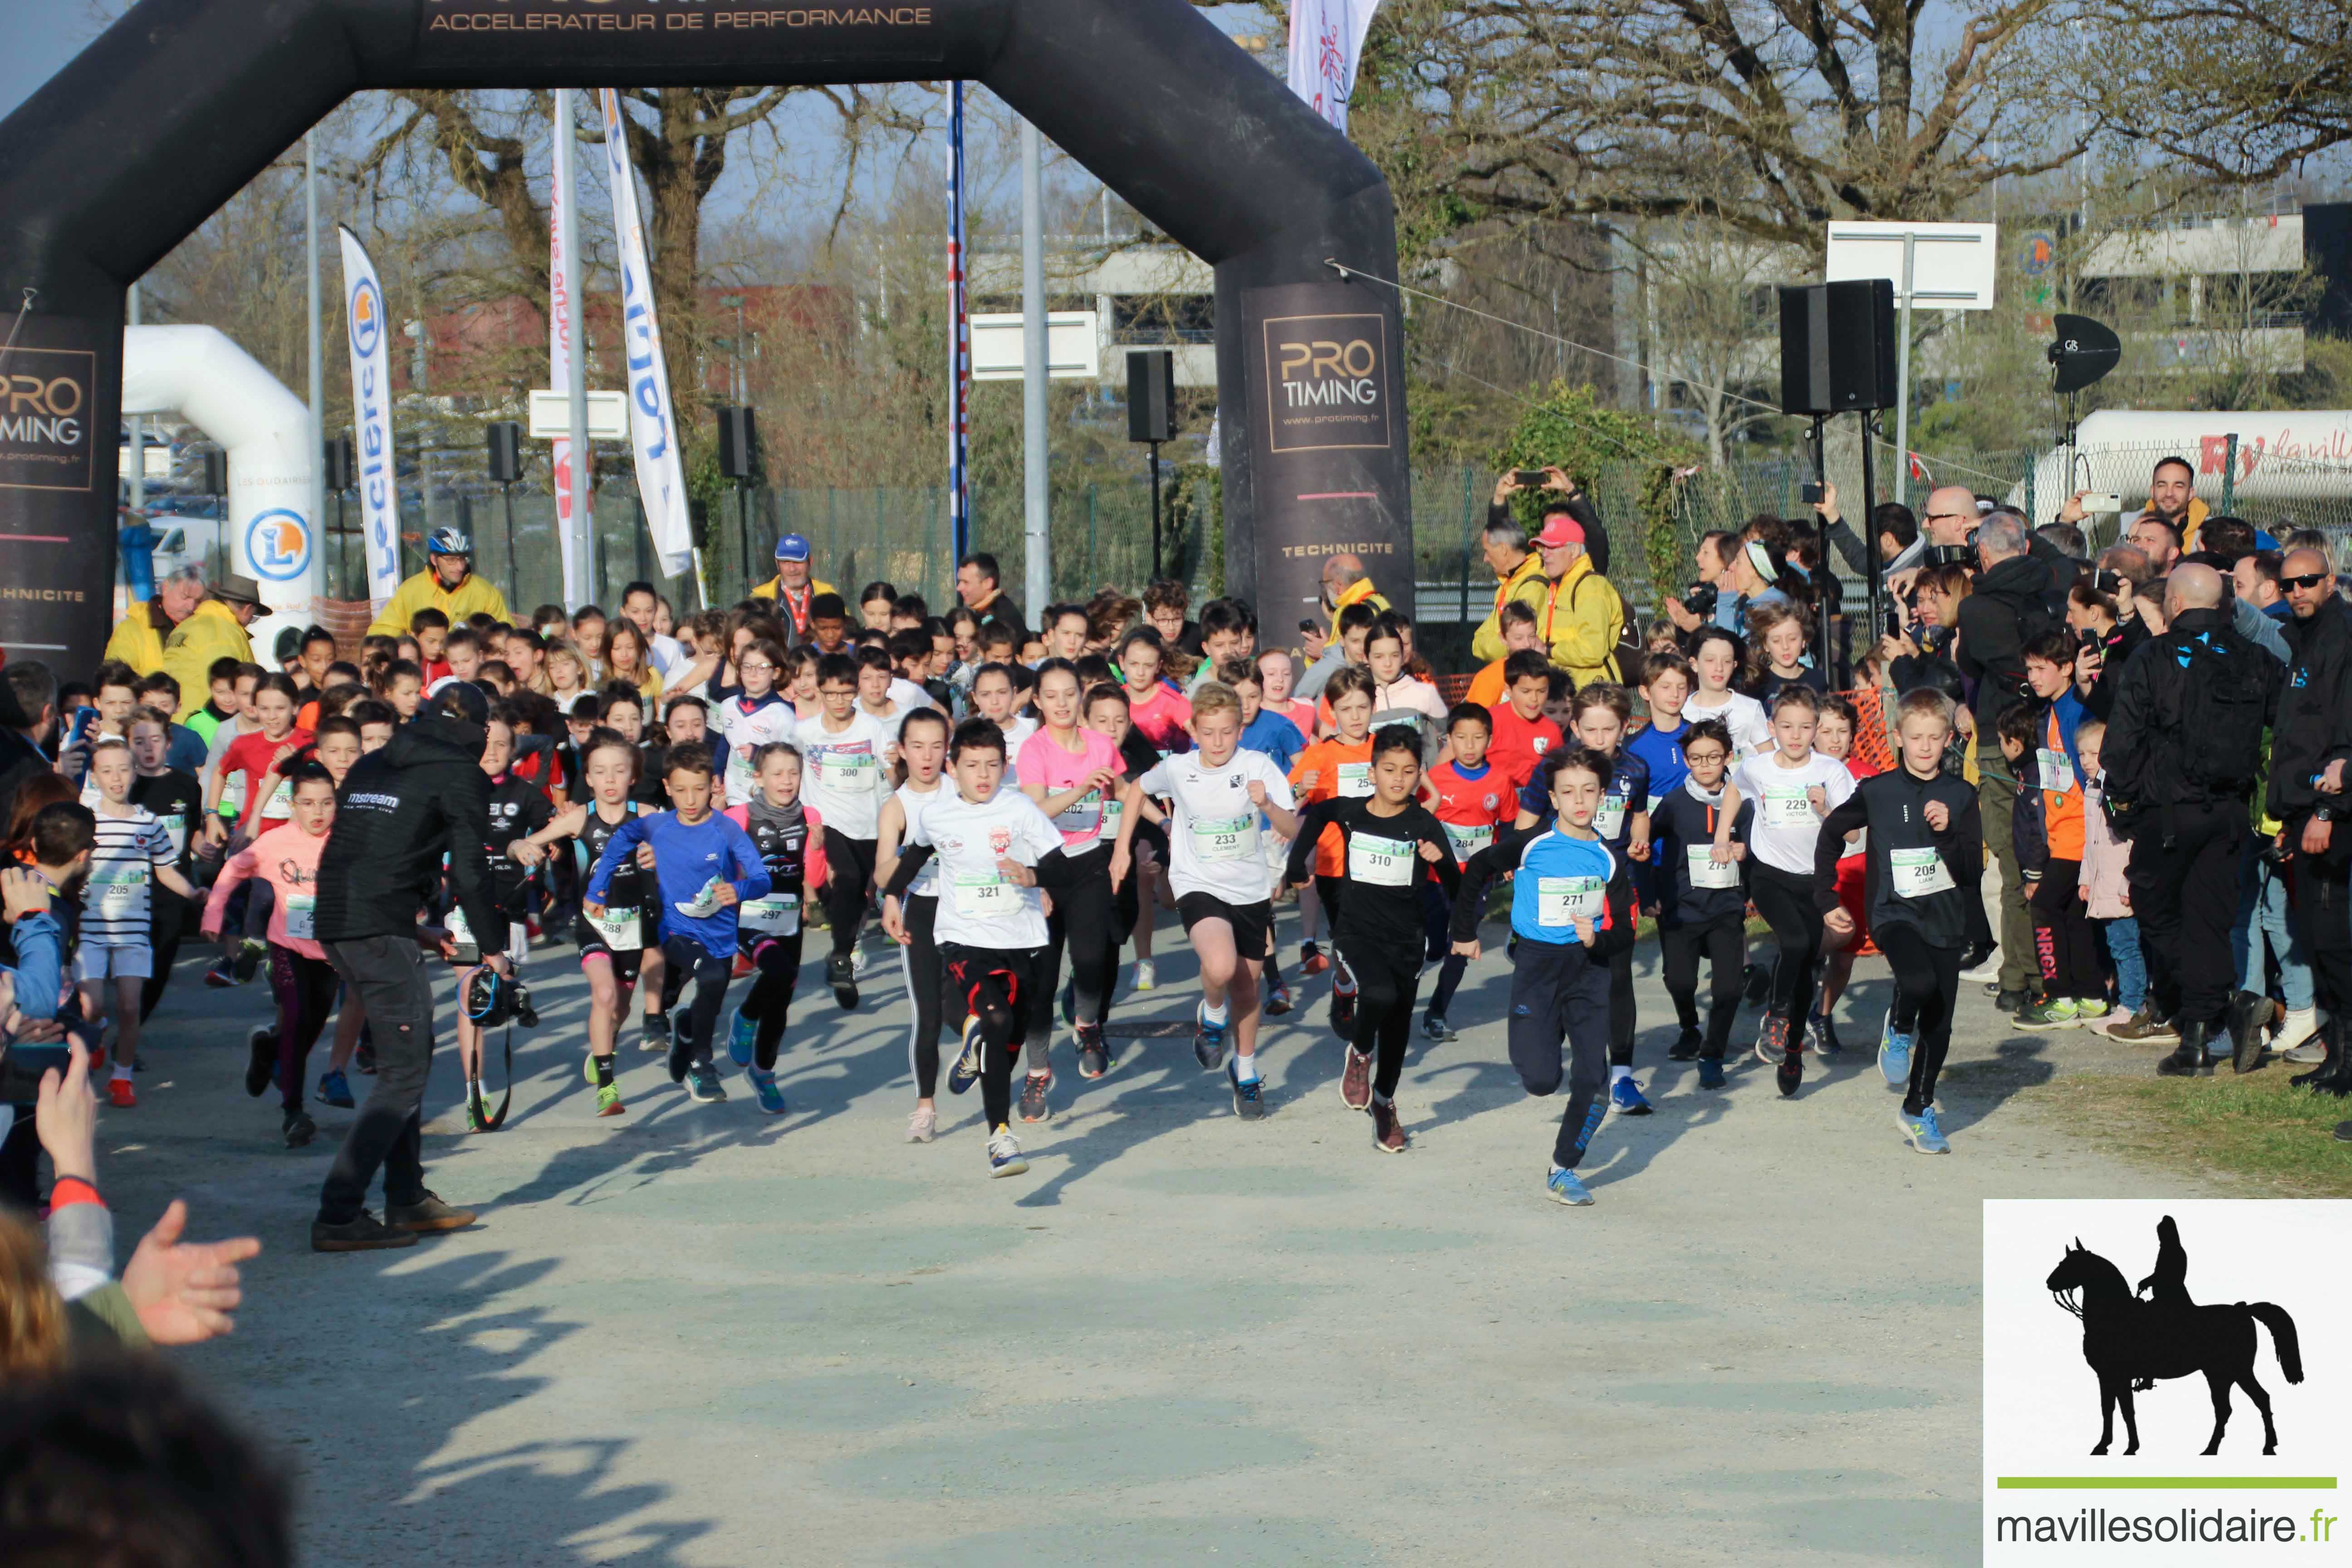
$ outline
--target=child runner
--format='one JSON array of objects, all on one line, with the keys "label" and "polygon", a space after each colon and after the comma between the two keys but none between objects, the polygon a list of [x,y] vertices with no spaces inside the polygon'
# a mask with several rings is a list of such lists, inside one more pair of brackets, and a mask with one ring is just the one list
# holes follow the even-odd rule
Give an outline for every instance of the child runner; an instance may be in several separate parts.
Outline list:
[{"label": "child runner", "polygon": [[[1335,731],[1331,738],[1309,746],[1297,756],[1287,775],[1300,803],[1309,806],[1332,798],[1362,798],[1372,794],[1370,719],[1374,700],[1374,679],[1365,668],[1350,664],[1335,670],[1325,685],[1325,699],[1332,711]],[[1320,907],[1337,932],[1346,864],[1344,840],[1336,828],[1325,832],[1316,847],[1315,883]],[[1330,1025],[1343,1040],[1353,1040],[1357,984],[1342,953],[1337,963],[1330,1007]]]},{"label": "child runner", "polygon": [[1544,768],[1554,819],[1549,828],[1509,828],[1465,867],[1451,930],[1455,952],[1474,961],[1481,950],[1476,935],[1487,886],[1506,869],[1514,873],[1510,925],[1518,941],[1514,961],[1508,1045],[1512,1061],[1529,1094],[1549,1097],[1560,1086],[1562,1037],[1570,1045],[1569,1099],[1546,1178],[1546,1195],[1564,1205],[1590,1205],[1593,1200],[1575,1173],[1609,1107],[1601,1093],[1606,1080],[1609,952],[1633,940],[1635,914],[1627,863],[1601,843],[1592,826],[1612,763],[1578,749],[1564,748],[1549,754]]},{"label": "child runner", "polygon": [[[1866,859],[1864,843],[1855,842],[1842,846],[1838,886],[1842,905],[1854,920],[1852,932],[1824,930],[1824,958],[1818,1002],[1809,1029],[1809,1046],[1825,1063],[1842,1055],[1843,1046],[1835,1031],[1834,1010],[1849,982],[1855,956],[1865,950],[1871,952],[1865,885]],[[1822,701],[1815,743],[1816,752],[1843,763],[1858,784],[1877,771],[1853,749],[1857,716],[1851,703],[1842,697],[1825,697]]]},{"label": "child runner", "polygon": [[205,904],[205,934],[217,937],[231,894],[238,885],[258,875],[276,887],[269,925],[269,980],[278,1008],[277,1026],[257,1026],[249,1033],[245,1090],[257,1099],[275,1079],[281,1095],[281,1133],[289,1148],[306,1146],[316,1134],[316,1125],[303,1109],[308,1056],[336,1004],[339,981],[313,931],[317,866],[336,811],[336,784],[324,765],[314,761],[293,764],[292,816],[228,859]]},{"label": "child runner", "polygon": [[1018,752],[1038,728],[1035,717],[1020,710],[1021,697],[1017,672],[1013,666],[1001,660],[982,664],[974,672],[971,689],[971,714],[997,724],[1012,751],[1006,761],[1008,784],[1017,783]]},{"label": "child runner", "polygon": [[[1241,702],[1231,688],[1212,681],[1199,688],[1192,706],[1197,750],[1166,757],[1129,787],[1111,868],[1114,886],[1126,879],[1145,799],[1169,802],[1170,874],[1180,913],[1200,964],[1203,998],[1196,1016],[1195,1054],[1205,1070],[1225,1064],[1237,1117],[1260,1120],[1265,1111],[1256,1055],[1259,975],[1271,947],[1273,874],[1259,839],[1262,816],[1283,837],[1298,833],[1290,784],[1263,754],[1240,751]],[[1369,678],[1355,670],[1349,711],[1369,711]],[[1229,1030],[1236,1052],[1230,1065],[1223,1060]]]},{"label": "child runner", "polygon": [[[1081,689],[1074,664],[1055,657],[1037,667],[1036,697],[1045,724],[1023,746],[1017,761],[1020,786],[1058,828],[1068,869],[1068,888],[1053,900],[1039,979],[1050,994],[1056,991],[1063,953],[1067,950],[1074,994],[1074,1029],[1081,1078],[1099,1079],[1111,1065],[1102,1029],[1117,978],[1119,939],[1108,869],[1113,841],[1103,837],[1106,803],[1125,792],[1119,749],[1106,736],[1080,726]],[[1031,1123],[1050,1118],[1050,1028],[1040,1028],[1026,1039],[1028,1068],[1020,1100],[1021,1119]]]},{"label": "child runner", "polygon": [[95,805],[96,842],[84,888],[73,971],[81,993],[83,1016],[94,1034],[110,1007],[116,1022],[116,1043],[108,1092],[113,1106],[129,1109],[138,1104],[131,1077],[139,1056],[142,990],[152,969],[153,885],[160,884],[181,900],[195,900],[199,893],[176,868],[180,851],[157,816],[130,800],[136,768],[129,743],[119,736],[102,736],[91,748],[90,775],[100,793]]},{"label": "child runner", "polygon": [[[614,1069],[619,1029],[627,1016],[634,988],[638,984],[657,916],[651,899],[653,877],[632,857],[615,867],[602,914],[593,919],[583,910],[575,928],[581,966],[591,990],[587,1031],[590,1047],[583,1076],[595,1090],[597,1117],[621,1116],[625,1110]],[[535,836],[544,845],[567,837],[577,841],[573,856],[582,879],[600,860],[614,834],[646,810],[630,797],[636,786],[640,754],[616,730],[592,728],[577,756],[586,797],[557,816]],[[658,973],[646,982],[658,989]]]},{"label": "child runner", "polygon": [[1301,745],[1314,739],[1315,704],[1293,698],[1297,674],[1295,659],[1286,648],[1271,648],[1257,654],[1255,660],[1261,678],[1262,700],[1265,709],[1286,719],[1298,730]]},{"label": "child runner", "polygon": [[774,1068],[802,962],[802,919],[805,897],[813,897],[824,880],[824,845],[822,816],[801,802],[803,759],[788,743],[774,742],[761,748],[753,760],[759,791],[751,801],[725,814],[749,835],[769,872],[772,889],[763,897],[745,901],[739,910],[739,953],[750,961],[756,976],[730,1026],[730,1058],[745,1071],[762,1112],[782,1116],[788,1108],[775,1082]]},{"label": "child runner", "polygon": [[721,1101],[727,1097],[712,1062],[712,1046],[739,943],[738,905],[767,895],[772,884],[760,853],[740,826],[712,810],[712,758],[708,747],[688,744],[672,748],[667,760],[667,787],[675,809],[630,819],[610,836],[584,889],[583,911],[592,921],[606,918],[615,879],[624,862],[633,861],[640,845],[651,846],[655,858],[659,936],[666,964],[696,987],[692,1011],[675,1031],[667,1061],[672,1082],[685,1082],[696,1101]]},{"label": "child runner", "polygon": [[[507,954],[513,974],[520,976],[527,957],[528,935],[523,918],[524,892],[530,871],[544,856],[543,843],[535,837],[550,825],[553,809],[537,784],[515,777],[509,770],[513,753],[514,711],[504,704],[494,709],[487,723],[481,767],[490,781],[485,848],[490,880],[490,896],[509,919]],[[483,1033],[459,1006],[456,1030],[465,1086],[465,1100],[469,1130],[478,1132],[492,1129],[481,1092]],[[457,947],[477,945],[461,909],[453,896],[448,912],[446,954],[455,961]],[[462,1000],[478,963],[460,965],[456,980],[457,995]]]},{"label": "child runner", "polygon": [[[935,933],[938,896],[937,866],[929,866],[919,872],[901,900],[903,936],[899,937],[902,969],[910,1004],[909,1063],[919,1099],[905,1136],[908,1142],[932,1142],[937,1133],[936,1095],[943,983]],[[911,710],[900,723],[898,741],[901,783],[878,813],[877,879],[886,885],[894,874],[901,848],[926,809],[940,799],[950,731],[945,715],[934,708]]]},{"label": "child runner", "polygon": [[1747,658],[1747,688],[1759,702],[1769,710],[1781,689],[1798,684],[1808,686],[1819,696],[1827,696],[1827,683],[1822,674],[1809,663],[1810,623],[1805,610],[1791,605],[1785,607],[1768,604],[1752,608],[1749,615],[1749,647]]},{"label": "child runner", "polygon": [[1713,719],[1721,721],[1733,736],[1738,763],[1766,754],[1775,745],[1772,725],[1760,703],[1731,688],[1740,670],[1744,647],[1737,636],[1724,628],[1708,626],[1698,632],[1689,657],[1697,687],[1683,706],[1682,716],[1688,721]]},{"label": "child runner", "polygon": [[1647,711],[1647,723],[1626,742],[1626,748],[1649,768],[1651,810],[1682,782],[1687,768],[1682,740],[1690,721],[1684,710],[1694,686],[1690,662],[1677,652],[1661,652],[1645,657],[1638,693]]},{"label": "child runner", "polygon": [[1433,868],[1450,898],[1461,878],[1446,830],[1414,797],[1422,784],[1422,741],[1417,726],[1386,725],[1372,736],[1373,793],[1368,796],[1326,797],[1305,812],[1284,873],[1286,883],[1304,884],[1308,862],[1328,826],[1341,836],[1349,896],[1335,919],[1334,943],[1360,988],[1360,1003],[1341,1079],[1341,1098],[1351,1109],[1370,1110],[1376,1149],[1402,1153],[1410,1144],[1394,1107],[1425,952],[1425,917],[1419,889]]},{"label": "child runner", "polygon": [[[173,869],[189,880],[196,838],[203,820],[203,789],[194,773],[167,765],[172,724],[169,713],[159,708],[142,706],[134,710],[129,731],[136,773],[130,794],[131,803],[154,814],[174,844]],[[142,989],[141,1018],[143,1025],[160,1001],[179,951],[187,907],[167,890],[155,895],[152,973]]]},{"label": "child runner", "polygon": [[[1146,991],[1155,988],[1154,927],[1158,904],[1153,890],[1164,886],[1169,850],[1164,817],[1158,806],[1148,800],[1141,805],[1142,818],[1135,830],[1136,874],[1115,888],[1115,910],[1123,941],[1131,936],[1136,955],[1134,990]],[[1089,685],[1086,699],[1086,727],[1108,738],[1119,752],[1121,782],[1131,784],[1160,763],[1160,751],[1129,722],[1129,703],[1124,689],[1107,679]],[[1103,835],[1115,842],[1127,805],[1124,794],[1106,800]],[[1075,1018],[1075,993],[1071,993],[1071,1016]]]},{"label": "child runner", "polygon": [[1843,763],[1812,751],[1820,704],[1809,688],[1795,685],[1781,692],[1771,722],[1774,751],[1739,762],[1726,786],[1715,842],[1727,848],[1741,802],[1754,801],[1748,859],[1750,898],[1770,927],[1778,948],[1766,1015],[1754,1050],[1759,1060],[1777,1068],[1776,1080],[1782,1096],[1793,1096],[1801,1086],[1805,1032],[1798,1014],[1811,1008],[1824,930],[1811,890],[1814,855],[1823,819],[1854,792],[1854,781]]},{"label": "child runner", "polygon": [[1025,794],[1003,787],[1005,739],[996,724],[981,718],[960,725],[950,746],[955,792],[923,809],[885,891],[884,925],[894,939],[906,936],[900,901],[927,864],[938,859],[940,893],[934,927],[950,1000],[966,1010],[961,1050],[949,1083],[958,1094],[981,1082],[992,1176],[1002,1177],[1024,1173],[1028,1165],[1009,1127],[1012,1070],[1030,1030],[1046,1028],[1051,998],[1040,977],[1047,933],[1039,889],[1061,897],[1068,883],[1061,835]]},{"label": "child runner", "polygon": [[1981,896],[1982,834],[1976,794],[1963,780],[1942,773],[1942,756],[1952,728],[1948,699],[1929,689],[1906,695],[1897,708],[1901,765],[1862,782],[1822,825],[1812,878],[1813,907],[1831,928],[1851,930],[1854,921],[1840,904],[1836,887],[1838,851],[1849,831],[1866,828],[1871,931],[1893,970],[1896,994],[1882,1034],[1878,1064],[1888,1085],[1906,1091],[1897,1121],[1906,1141],[1922,1154],[1949,1152],[1934,1105],[1937,1078],[1946,1057],[1965,951],[1990,938]]},{"label": "child runner", "polygon": [[1506,700],[1507,685],[1507,665],[1510,655],[1527,648],[1542,652],[1536,610],[1522,600],[1507,600],[1499,607],[1497,615],[1504,652],[1481,668],[1472,678],[1464,700],[1488,709]]},{"label": "child runner", "polygon": [[1163,753],[1181,752],[1192,745],[1192,705],[1184,695],[1161,680],[1166,648],[1159,632],[1145,625],[1130,630],[1117,648],[1117,658],[1129,699],[1131,723]]},{"label": "child runner", "polygon": [[[1731,745],[1728,731],[1717,720],[1680,726],[1685,776],[1653,809],[1657,857],[1658,919],[1664,980],[1675,1006],[1681,1034],[1668,1054],[1669,1060],[1699,1060],[1698,1087],[1711,1090],[1724,1087],[1723,1056],[1738,1010],[1745,966],[1746,900],[1738,861],[1744,857],[1753,804],[1741,809],[1727,843],[1718,847],[1717,831]],[[1703,953],[1710,963],[1710,1001],[1706,1030],[1702,1039],[1696,1004],[1698,962]]]},{"label": "child runner", "polygon": [[[1423,793],[1446,836],[1458,868],[1493,843],[1498,831],[1516,821],[1520,803],[1487,756],[1493,721],[1487,709],[1466,700],[1451,710],[1447,730],[1448,757],[1430,769]],[[1449,1041],[1458,1037],[1447,1022],[1447,1010],[1466,970],[1468,961],[1447,942],[1438,981],[1432,994],[1423,1027],[1425,1037],[1433,1041]],[[1451,926],[1451,900],[1446,901],[1445,921]]]},{"label": "child runner", "polygon": [[[290,786],[280,770],[315,739],[293,722],[299,696],[291,679],[280,673],[263,675],[254,685],[255,730],[241,732],[226,747],[207,795],[206,845],[225,843],[232,852],[290,816]],[[248,980],[267,951],[259,942],[241,940],[240,933],[255,924],[249,908],[244,916],[232,911],[232,929],[224,935],[220,971],[233,973],[236,984]]]},{"label": "child runner", "polygon": [[[723,787],[726,805],[740,804],[749,799],[755,787],[751,764],[751,754],[760,747],[774,742],[793,739],[799,721],[794,709],[775,686],[785,658],[782,647],[771,640],[758,637],[743,649],[735,668],[740,685],[730,690],[717,689],[718,675],[714,673],[708,726],[717,739],[711,745],[715,754],[723,748],[725,765]],[[855,664],[848,670],[849,693],[854,703],[856,686]]]},{"label": "child runner", "polygon": [[858,938],[874,875],[880,805],[891,792],[892,734],[896,729],[856,708],[857,666],[850,656],[834,653],[820,659],[818,688],[824,711],[797,724],[790,735],[805,765],[804,790],[808,804],[824,824],[822,858],[829,876],[823,896],[832,942],[826,976],[838,1006],[846,1011],[858,1005]]},{"label": "child runner", "polygon": [[1515,795],[1538,776],[1544,760],[1565,744],[1565,734],[1544,711],[1551,686],[1552,668],[1541,649],[1527,649],[1506,657],[1506,700],[1489,708],[1493,729],[1486,759],[1497,768]]},{"label": "child runner", "polygon": [[2091,1022],[2105,1016],[2105,964],[2082,889],[2085,838],[2084,805],[2077,740],[2079,727],[2090,715],[2074,687],[2076,639],[2071,632],[2053,628],[2027,643],[2022,659],[2028,689],[2039,703],[2020,705],[2036,712],[2029,746],[2015,765],[2028,770],[2013,775],[2029,784],[2038,780],[2039,812],[2030,814],[2041,830],[2028,885],[2043,995],[2017,1011],[2014,1024],[2023,1030],[2046,1030]]},{"label": "child runner", "polygon": [[[1307,736],[1292,719],[1264,705],[1263,671],[1258,660],[1237,655],[1226,658],[1212,676],[1234,690],[1242,704],[1243,726],[1240,749],[1264,754],[1286,775],[1307,742]],[[1280,973],[1277,941],[1266,958],[1263,1010],[1268,1017],[1286,1014],[1294,1004]],[[1278,872],[1287,858],[1288,844],[1271,831],[1270,821],[1260,821],[1262,837],[1271,866]]]}]

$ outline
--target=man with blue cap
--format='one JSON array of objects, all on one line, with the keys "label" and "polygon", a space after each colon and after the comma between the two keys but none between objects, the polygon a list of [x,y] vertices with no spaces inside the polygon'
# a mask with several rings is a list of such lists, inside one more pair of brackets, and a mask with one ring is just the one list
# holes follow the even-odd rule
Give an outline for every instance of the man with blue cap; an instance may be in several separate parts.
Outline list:
[{"label": "man with blue cap", "polygon": [[804,639],[808,633],[809,606],[816,595],[837,592],[831,584],[812,577],[810,542],[797,532],[784,534],[778,542],[775,552],[777,576],[751,589],[751,598],[775,600],[791,619],[794,641]]}]

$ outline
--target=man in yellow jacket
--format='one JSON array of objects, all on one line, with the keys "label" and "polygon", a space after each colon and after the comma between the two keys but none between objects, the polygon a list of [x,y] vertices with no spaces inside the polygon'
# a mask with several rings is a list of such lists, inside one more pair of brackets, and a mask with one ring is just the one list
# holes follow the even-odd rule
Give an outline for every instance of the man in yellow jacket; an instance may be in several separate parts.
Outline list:
[{"label": "man in yellow jacket", "polygon": [[1328,557],[1321,574],[1322,597],[1331,617],[1331,638],[1337,641],[1339,617],[1345,609],[1357,603],[1367,603],[1379,612],[1391,608],[1389,601],[1377,591],[1360,557],[1349,552]]},{"label": "man in yellow jacket", "polygon": [[1503,606],[1513,600],[1526,603],[1540,616],[1548,598],[1549,585],[1541,555],[1529,548],[1525,529],[1507,514],[1490,518],[1482,537],[1483,555],[1498,580],[1492,610],[1474,633],[1472,655],[1482,663],[1501,659],[1507,651],[1500,618]]},{"label": "man in yellow jacket", "polygon": [[750,591],[754,599],[779,600],[781,611],[790,617],[793,637],[797,640],[807,637],[809,605],[816,595],[837,593],[834,585],[813,577],[810,542],[798,533],[787,533],[779,540],[775,551],[777,575]]},{"label": "man in yellow jacket", "polygon": [[1538,630],[1552,664],[1565,670],[1578,689],[1594,680],[1621,680],[1616,648],[1626,622],[1623,603],[1612,585],[1594,569],[1586,549],[1583,527],[1566,513],[1555,513],[1536,539],[1549,583]]},{"label": "man in yellow jacket", "polygon": [[178,718],[184,721],[203,707],[210,696],[209,671],[214,663],[224,657],[243,663],[254,663],[254,653],[247,628],[255,620],[272,613],[261,604],[258,586],[252,579],[230,574],[213,585],[207,597],[174,627],[163,646],[160,668],[177,681],[182,697]]},{"label": "man in yellow jacket", "polygon": [[488,613],[499,622],[511,622],[512,616],[499,588],[470,572],[473,549],[470,539],[456,527],[436,530],[426,541],[427,568],[404,581],[368,629],[368,635],[405,636],[410,632],[413,616],[428,606],[444,612],[454,628],[476,613]]},{"label": "man in yellow jacket", "polygon": [[205,596],[205,585],[201,567],[186,566],[159,583],[152,599],[133,608],[114,628],[104,651],[104,658],[127,663],[142,677],[162,668],[164,644],[175,627],[185,621]]}]

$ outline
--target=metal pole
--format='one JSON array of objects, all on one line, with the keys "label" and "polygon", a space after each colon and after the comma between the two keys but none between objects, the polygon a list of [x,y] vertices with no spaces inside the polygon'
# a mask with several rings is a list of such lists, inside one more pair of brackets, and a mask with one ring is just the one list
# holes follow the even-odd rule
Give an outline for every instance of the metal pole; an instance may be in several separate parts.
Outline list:
[{"label": "metal pole", "polygon": [[1897,389],[1896,412],[1897,483],[1895,489],[1895,499],[1908,504],[1910,457],[1907,442],[1911,352],[1911,317],[1915,274],[1916,236],[1907,232],[1904,237],[1903,270],[1899,298]]},{"label": "metal pole", "polygon": [[1033,614],[1040,614],[1052,597],[1047,432],[1047,329],[1043,247],[1042,135],[1034,125],[1024,120],[1021,132],[1023,234],[1022,240],[1022,307],[1024,315],[1024,580],[1027,600]]},{"label": "metal pole", "polygon": [[323,525],[326,491],[323,458],[324,379],[323,346],[320,332],[320,258],[319,209],[314,132],[306,132],[304,142],[307,278],[306,321],[310,427],[309,447],[313,458],[310,516],[313,529]]},{"label": "metal pole", "polygon": [[[563,555],[572,564],[572,579],[563,584],[567,608],[575,609],[587,602],[590,559],[593,531],[590,515],[593,462],[587,426],[584,317],[576,289],[569,291],[562,306],[570,319],[567,386],[572,548]],[[573,89],[558,89],[555,93],[554,178],[561,195],[559,242],[566,258],[577,258],[576,187],[573,174]],[[575,279],[583,275],[575,259],[572,268]]]},{"label": "metal pole", "polygon": [[1156,580],[1160,575],[1162,557],[1161,540],[1161,515],[1160,473],[1160,443],[1155,441],[1149,444],[1150,462],[1150,482],[1152,515],[1152,557],[1148,580]]},{"label": "metal pole", "polygon": [[1880,623],[1879,593],[1879,566],[1875,527],[1870,519],[1874,504],[1874,472],[1873,456],[1872,412],[1865,410],[1859,414],[1863,423],[1862,438],[1862,469],[1863,491],[1859,514],[1865,537],[1866,564],[1870,579],[1871,621],[1869,635],[1874,641]]},{"label": "metal pole", "polygon": [[[1833,576],[1832,548],[1826,517],[1816,512],[1816,534],[1822,589],[1817,626],[1820,648],[1820,671],[1824,681],[1835,685],[1832,638],[1826,585]],[[1808,441],[1816,484],[1825,483],[1824,415],[1813,415]],[[1874,532],[1866,514],[1862,521],[1864,533]]]},{"label": "metal pole", "polygon": [[[133,510],[144,512],[144,420],[134,414],[129,420],[128,426],[131,449],[128,478],[131,507]],[[134,280],[128,289],[128,324],[134,328],[142,325],[142,290],[140,283]]]},{"label": "metal pole", "polygon": [[508,558],[508,589],[513,595],[513,602],[520,602],[523,596],[520,592],[515,542],[514,516],[512,503],[512,485],[510,481],[501,481],[502,504]]},{"label": "metal pole", "polygon": [[2232,432],[2225,437],[2225,457],[2222,489],[2220,511],[2221,515],[2234,515],[2234,488],[2239,440],[2237,434]]}]

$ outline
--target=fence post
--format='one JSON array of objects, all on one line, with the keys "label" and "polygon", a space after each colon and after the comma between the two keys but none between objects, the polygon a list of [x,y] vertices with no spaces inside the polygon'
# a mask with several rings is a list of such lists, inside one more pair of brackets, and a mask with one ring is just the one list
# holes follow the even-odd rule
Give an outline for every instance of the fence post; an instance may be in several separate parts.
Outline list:
[{"label": "fence post", "polygon": [[1098,482],[1089,481],[1087,486],[1088,541],[1086,575],[1081,584],[1081,597],[1087,596],[1087,586],[1099,580],[1097,561],[1098,532]]},{"label": "fence post", "polygon": [[2036,484],[2038,464],[2029,464],[2025,471],[2024,485],[2025,515],[2030,524],[2038,514],[2037,509]]},{"label": "fence post", "polygon": [[1465,531],[1461,569],[1460,621],[1468,624],[1471,552],[1469,539],[1480,536],[1465,532],[1472,520],[1475,501],[1475,486],[1472,468],[1465,463],[1462,468],[1462,507]]},{"label": "fence post", "polygon": [[2222,515],[2233,515],[2234,504],[2234,484],[2238,447],[2238,437],[2234,432],[2225,437],[2225,457],[2221,511]]}]

